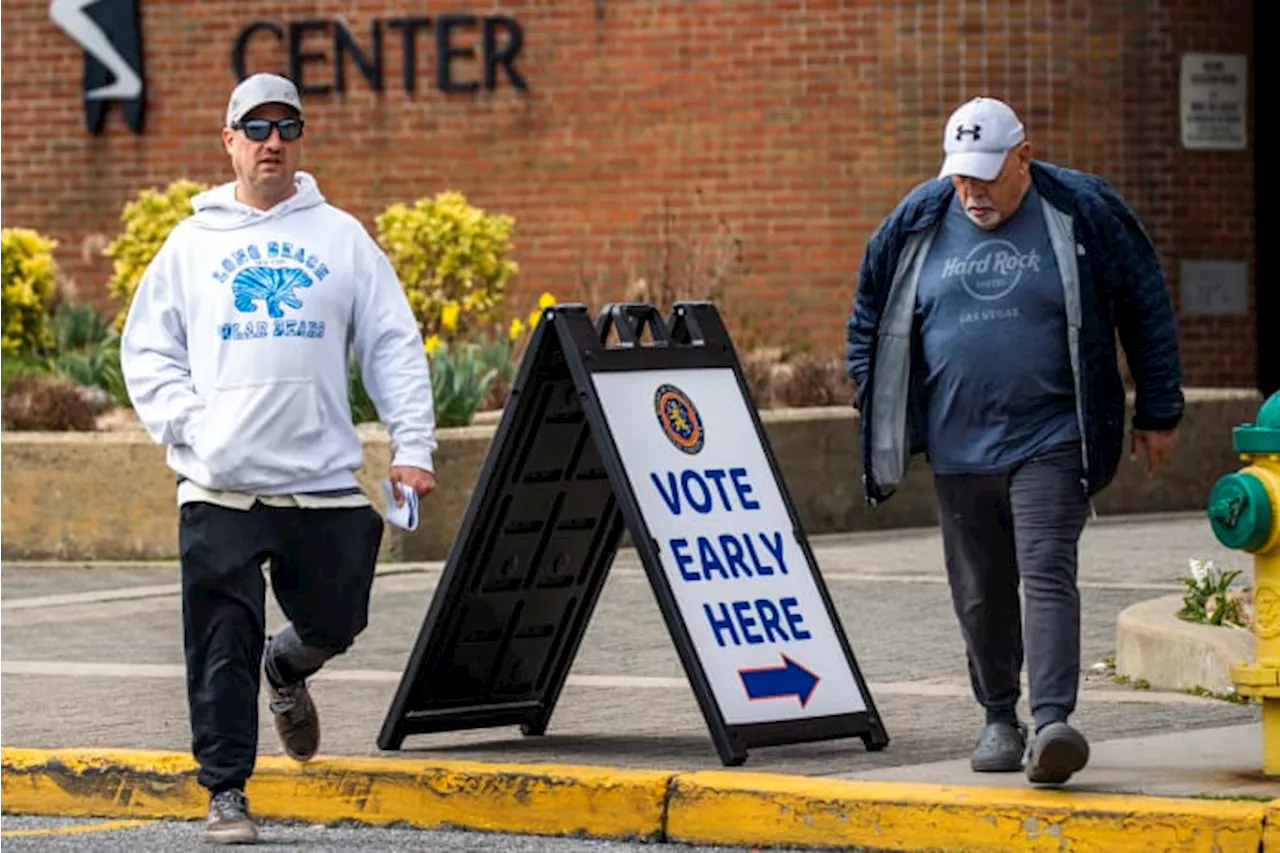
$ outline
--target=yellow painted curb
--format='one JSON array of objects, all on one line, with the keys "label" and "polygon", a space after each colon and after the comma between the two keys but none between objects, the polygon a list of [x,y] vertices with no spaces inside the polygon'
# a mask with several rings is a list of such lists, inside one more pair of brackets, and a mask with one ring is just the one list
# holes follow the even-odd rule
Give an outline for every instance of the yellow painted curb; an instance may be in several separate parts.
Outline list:
[{"label": "yellow painted curb", "polygon": [[[516,765],[389,758],[323,757],[302,765],[283,757],[263,756],[248,787],[252,810],[262,817],[320,822],[403,823],[423,828],[448,827],[539,835],[564,835],[726,845],[868,848],[884,851],[1082,851],[1255,853],[1280,850],[1280,799],[1270,803],[1132,796],[1059,790],[1014,789],[852,781],[735,771],[671,772],[560,765]],[[6,748],[0,751],[0,797],[3,812],[80,817],[201,819],[208,797],[196,780],[196,763],[186,754],[140,750],[98,749],[37,750]]]},{"label": "yellow painted curb", "polygon": [[1280,851],[1280,800],[1273,800],[1267,807],[1266,821],[1264,829],[1262,851]]},{"label": "yellow painted curb", "polygon": [[883,783],[716,771],[677,775],[668,805],[666,839],[671,842],[731,844],[866,847],[878,850],[1051,851],[1123,851],[1127,853],[1181,851],[1259,853],[1267,803],[1094,794],[1061,790],[984,788],[902,783]]},{"label": "yellow painted curb", "polygon": [[[254,813],[262,817],[302,820],[325,823],[346,820],[375,824],[402,822],[420,827],[453,826],[471,829],[534,834],[581,834],[594,837],[655,839],[661,836],[666,793],[672,773],[656,771],[626,771],[553,765],[510,765],[375,758],[319,758],[303,765],[282,757],[261,757],[246,790]],[[188,755],[140,750],[33,750],[4,748],[0,757],[0,795],[5,813],[112,817],[203,818],[208,795],[196,782],[196,764]]]}]

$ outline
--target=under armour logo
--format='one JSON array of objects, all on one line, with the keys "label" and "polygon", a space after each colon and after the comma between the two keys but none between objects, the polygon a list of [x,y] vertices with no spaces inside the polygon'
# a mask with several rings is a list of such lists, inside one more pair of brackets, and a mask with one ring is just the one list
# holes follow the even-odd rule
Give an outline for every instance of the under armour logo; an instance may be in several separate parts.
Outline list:
[{"label": "under armour logo", "polygon": [[967,135],[971,136],[973,141],[980,140],[981,125],[975,125],[968,127],[961,125],[957,127],[955,138],[957,142],[962,140]]},{"label": "under armour logo", "polygon": [[51,0],[49,10],[50,19],[80,45],[84,52],[83,94],[86,123],[91,133],[97,134],[101,128],[109,101],[120,101],[128,126],[136,133],[142,133],[144,94],[141,39],[137,0]]}]

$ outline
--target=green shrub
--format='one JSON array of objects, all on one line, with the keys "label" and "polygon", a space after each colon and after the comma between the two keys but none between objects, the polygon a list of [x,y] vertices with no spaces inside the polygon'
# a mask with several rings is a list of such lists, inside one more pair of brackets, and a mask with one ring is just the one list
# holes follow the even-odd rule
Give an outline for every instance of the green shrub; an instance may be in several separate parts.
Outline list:
[{"label": "green shrub", "polygon": [[[437,346],[430,358],[435,423],[438,428],[465,426],[470,424],[493,383],[501,373],[501,367],[495,363],[495,351],[479,344],[470,343],[457,346],[456,350],[446,345]],[[364,386],[358,362],[352,353],[349,359],[348,388],[353,423],[377,422],[379,417],[376,409]]]},{"label": "green shrub", "polygon": [[68,303],[59,307],[51,321],[55,343],[52,353],[47,360],[47,371],[63,376],[80,386],[98,389],[108,404],[130,405],[121,367],[119,334],[93,306]]},{"label": "green shrub", "polygon": [[122,329],[133,295],[144,272],[174,227],[193,213],[191,197],[207,189],[207,185],[184,179],[171,182],[164,190],[145,189],[124,206],[121,214],[124,230],[103,252],[114,261],[112,277],[108,281],[109,292],[123,300],[123,304],[113,323],[117,330]]},{"label": "green shrub", "polygon": [[[515,318],[507,325],[495,324],[489,337],[476,332],[469,341],[448,343],[434,336],[423,342],[430,365],[437,427],[470,425],[477,411],[501,409],[518,370],[518,363],[543,310],[556,302],[551,293],[544,293],[539,297],[538,306],[529,312],[527,319]],[[352,354],[349,361],[348,388],[353,420],[356,424],[377,421],[379,416],[364,387],[358,364]]]},{"label": "green shrub", "polygon": [[348,394],[350,402],[353,424],[359,424],[369,422],[377,422],[379,419],[377,411],[364,386],[358,360],[353,349],[349,349],[348,362]]},{"label": "green shrub", "polygon": [[129,402],[120,368],[119,337],[97,310],[90,306],[64,302],[53,314],[47,323],[50,345],[40,353],[4,354],[2,388],[7,391],[15,378],[22,376],[61,376],[78,385],[98,389],[103,392],[107,401],[125,405]]},{"label": "green shrub", "polygon": [[469,425],[494,380],[499,374],[498,369],[488,364],[483,345],[468,342],[454,349],[443,345],[433,357],[431,364],[436,425],[443,428]]},{"label": "green shrub", "polygon": [[44,375],[51,372],[47,360],[25,355],[4,353],[0,355],[0,391],[7,391],[14,379],[25,376],[36,375]]},{"label": "green shrub", "polygon": [[100,312],[91,306],[69,302],[60,306],[53,315],[51,324],[55,343],[55,351],[61,354],[93,348],[107,341],[112,333],[111,327]]},{"label": "green shrub", "polygon": [[42,353],[54,343],[49,327],[49,306],[56,295],[58,267],[52,253],[58,243],[32,229],[18,228],[0,229],[0,284],[2,288],[3,333],[0,337],[0,352],[11,355],[32,355]]},{"label": "green shrub", "polygon": [[56,361],[56,372],[83,386],[100,389],[110,403],[127,406],[131,405],[121,367],[119,334],[112,332],[104,340],[90,348],[60,353]]},{"label": "green shrub", "polygon": [[469,204],[462,193],[447,190],[429,198],[418,199],[412,206],[400,203],[390,205],[376,218],[377,240],[400,278],[424,339],[430,345],[443,338],[465,338],[494,322],[508,282],[519,268],[511,258],[513,218],[486,212]]}]

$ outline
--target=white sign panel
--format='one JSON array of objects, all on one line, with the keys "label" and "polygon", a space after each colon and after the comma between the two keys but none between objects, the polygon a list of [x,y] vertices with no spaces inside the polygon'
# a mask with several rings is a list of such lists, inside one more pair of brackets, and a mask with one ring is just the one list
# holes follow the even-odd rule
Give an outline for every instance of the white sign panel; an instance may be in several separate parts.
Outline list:
[{"label": "white sign panel", "polygon": [[726,723],[736,725],[859,713],[867,708],[799,542],[732,369],[658,370],[593,374],[593,380],[628,479],[650,534],[656,542],[669,585]]},{"label": "white sign panel", "polygon": [[1247,56],[1240,54],[1187,53],[1182,56],[1181,88],[1181,129],[1183,146],[1190,149],[1242,150],[1246,148]]}]

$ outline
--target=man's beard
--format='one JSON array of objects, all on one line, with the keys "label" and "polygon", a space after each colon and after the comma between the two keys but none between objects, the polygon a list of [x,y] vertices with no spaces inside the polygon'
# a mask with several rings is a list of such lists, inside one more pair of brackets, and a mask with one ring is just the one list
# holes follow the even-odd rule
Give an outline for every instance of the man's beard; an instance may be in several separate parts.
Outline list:
[{"label": "man's beard", "polygon": [[[971,196],[965,204],[965,214],[978,226],[988,229],[995,227],[1005,218],[996,208],[994,204],[989,198],[982,196]],[[972,208],[986,208],[985,212],[980,217]]]}]

